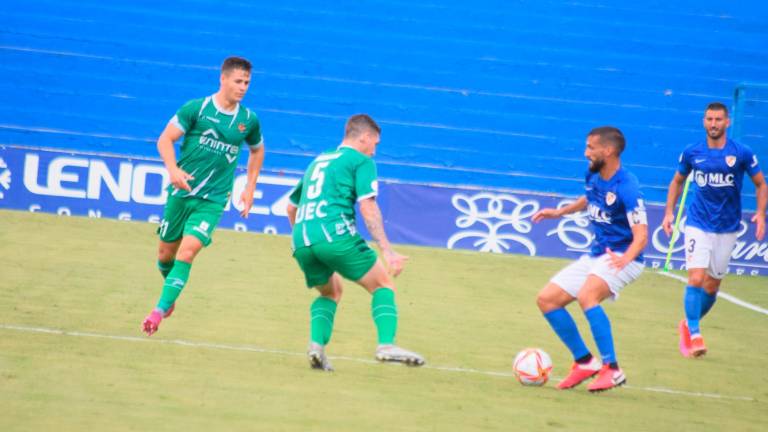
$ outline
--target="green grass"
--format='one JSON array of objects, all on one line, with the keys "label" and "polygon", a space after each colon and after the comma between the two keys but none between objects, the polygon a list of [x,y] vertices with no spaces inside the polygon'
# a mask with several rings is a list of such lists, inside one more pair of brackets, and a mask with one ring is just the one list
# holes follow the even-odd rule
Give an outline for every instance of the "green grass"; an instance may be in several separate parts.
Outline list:
[{"label": "green grass", "polygon": [[[308,334],[308,308],[315,294],[306,290],[285,237],[218,231],[213,246],[200,254],[173,317],[151,338],[142,337],[139,323],[157,300],[162,282],[155,266],[155,228],[149,224],[0,211],[0,431],[169,430],[363,431],[586,430],[763,430],[768,420],[768,377],[764,365],[768,357],[768,317],[721,300],[702,325],[711,352],[702,360],[682,359],[677,352],[676,324],[682,313],[682,283],[648,272],[623,292],[619,302],[605,304],[613,325],[619,359],[628,377],[629,387],[594,395],[582,388],[557,392],[551,383],[542,388],[523,388],[512,377],[367,363],[355,359],[372,359],[376,333],[369,312],[369,296],[360,288],[347,283],[329,352],[337,369],[332,375],[309,370],[304,355]],[[398,343],[425,354],[431,367],[454,367],[508,373],[513,356],[524,346],[540,346],[553,356],[555,376],[562,377],[569,366],[569,355],[535,307],[535,293],[567,261],[409,247],[399,249],[412,257],[398,284],[400,319]],[[728,276],[722,290],[768,308],[767,279]],[[162,343],[172,340],[284,351],[264,352]],[[748,400],[653,392],[647,387],[744,398]],[[67,335],[9,329],[10,325],[81,332]],[[590,347],[594,345],[581,311],[570,308]],[[134,339],[87,337],[81,333],[129,337]]]}]

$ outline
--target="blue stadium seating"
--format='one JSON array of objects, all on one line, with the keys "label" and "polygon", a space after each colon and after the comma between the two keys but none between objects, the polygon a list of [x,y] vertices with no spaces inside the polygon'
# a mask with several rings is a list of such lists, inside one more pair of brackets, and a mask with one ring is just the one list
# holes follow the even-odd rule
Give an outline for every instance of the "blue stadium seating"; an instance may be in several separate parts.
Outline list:
[{"label": "blue stadium seating", "polygon": [[[585,133],[594,126],[613,123],[629,137],[624,162],[637,174],[650,201],[662,201],[681,148],[703,136],[700,121],[704,105],[716,99],[731,104],[738,83],[765,81],[768,74],[768,6],[765,2],[681,1],[674,2],[526,1],[481,0],[477,2],[380,0],[321,2],[303,0],[281,3],[206,0],[150,1],[43,0],[6,5],[0,28],[0,88],[5,96],[0,103],[0,144],[63,148],[154,157],[154,140],[181,103],[216,91],[220,61],[231,54],[247,56],[254,64],[251,90],[244,103],[260,115],[268,148],[267,169],[299,173],[314,154],[338,144],[346,116],[368,111],[384,128],[378,159],[381,177],[427,183],[478,185],[571,194],[579,193],[585,164],[583,153]],[[768,97],[745,103],[743,140],[768,162]]]}]

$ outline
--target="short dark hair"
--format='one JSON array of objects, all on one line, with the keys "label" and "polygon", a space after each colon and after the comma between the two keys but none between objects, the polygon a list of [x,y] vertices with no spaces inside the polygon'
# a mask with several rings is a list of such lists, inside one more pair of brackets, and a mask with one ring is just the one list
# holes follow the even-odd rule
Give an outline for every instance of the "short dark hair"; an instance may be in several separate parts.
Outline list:
[{"label": "short dark hair", "polygon": [[611,126],[603,126],[592,129],[587,136],[595,136],[599,137],[600,143],[603,145],[610,145],[617,149],[619,155],[623,152],[626,142],[624,135],[618,128]]},{"label": "short dark hair", "polygon": [[377,134],[381,134],[381,128],[371,117],[366,114],[357,114],[350,117],[347,121],[345,127],[345,138],[355,138],[366,132],[372,132]]},{"label": "short dark hair", "polygon": [[252,66],[248,60],[244,58],[235,56],[232,56],[225,59],[222,65],[221,70],[222,73],[228,73],[236,69],[240,69],[246,72],[250,73]]},{"label": "short dark hair", "polygon": [[729,117],[729,111],[726,105],[720,102],[712,102],[707,105],[705,112],[711,110],[718,111],[722,111],[725,113],[725,117]]}]

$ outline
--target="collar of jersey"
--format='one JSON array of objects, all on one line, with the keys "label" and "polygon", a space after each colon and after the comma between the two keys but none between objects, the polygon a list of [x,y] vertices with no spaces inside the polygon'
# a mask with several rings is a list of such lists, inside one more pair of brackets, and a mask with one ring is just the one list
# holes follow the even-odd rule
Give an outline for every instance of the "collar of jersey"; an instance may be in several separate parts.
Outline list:
[{"label": "collar of jersey", "polygon": [[232,111],[228,111],[221,108],[217,103],[215,99],[215,94],[210,97],[213,105],[216,109],[219,112],[223,114],[230,115],[235,115],[239,110],[239,103],[237,103],[235,107]]},{"label": "collar of jersey", "polygon": [[347,145],[339,145],[337,148],[337,150],[341,150],[342,149],[347,148],[364,155],[362,152],[351,146]]}]

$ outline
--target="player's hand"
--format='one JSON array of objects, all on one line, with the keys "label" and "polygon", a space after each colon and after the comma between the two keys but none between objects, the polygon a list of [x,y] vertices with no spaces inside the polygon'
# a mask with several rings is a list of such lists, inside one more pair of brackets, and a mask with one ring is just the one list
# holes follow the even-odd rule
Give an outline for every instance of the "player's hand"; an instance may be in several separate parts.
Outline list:
[{"label": "player's hand", "polygon": [[545,208],[540,210],[534,214],[532,218],[533,222],[537,223],[544,219],[548,219],[560,217],[559,210],[552,208]]},{"label": "player's hand", "polygon": [[674,215],[672,214],[665,214],[665,215],[662,222],[662,227],[664,231],[668,237],[672,235],[672,224],[674,219]]},{"label": "player's hand", "polygon": [[606,252],[609,256],[610,260],[610,267],[616,270],[617,272],[623,269],[628,263],[624,255],[619,255],[614,252],[609,248],[606,248]]},{"label": "player's hand", "polygon": [[756,224],[756,231],[755,236],[758,241],[762,241],[765,235],[765,215],[760,215],[756,214],[752,217],[751,221]]},{"label": "player's hand", "polygon": [[240,199],[240,204],[242,205],[242,209],[240,212],[240,216],[247,219],[254,200],[254,191],[250,190],[246,187],[242,193]]},{"label": "player's hand", "polygon": [[405,263],[409,257],[407,256],[401,255],[391,249],[387,249],[382,251],[383,256],[388,268],[389,272],[392,276],[396,277],[403,271]]},{"label": "player's hand", "polygon": [[192,180],[195,178],[180,168],[176,167],[169,170],[170,181],[172,185],[178,189],[184,190],[190,192],[191,188],[188,183],[188,180]]}]

